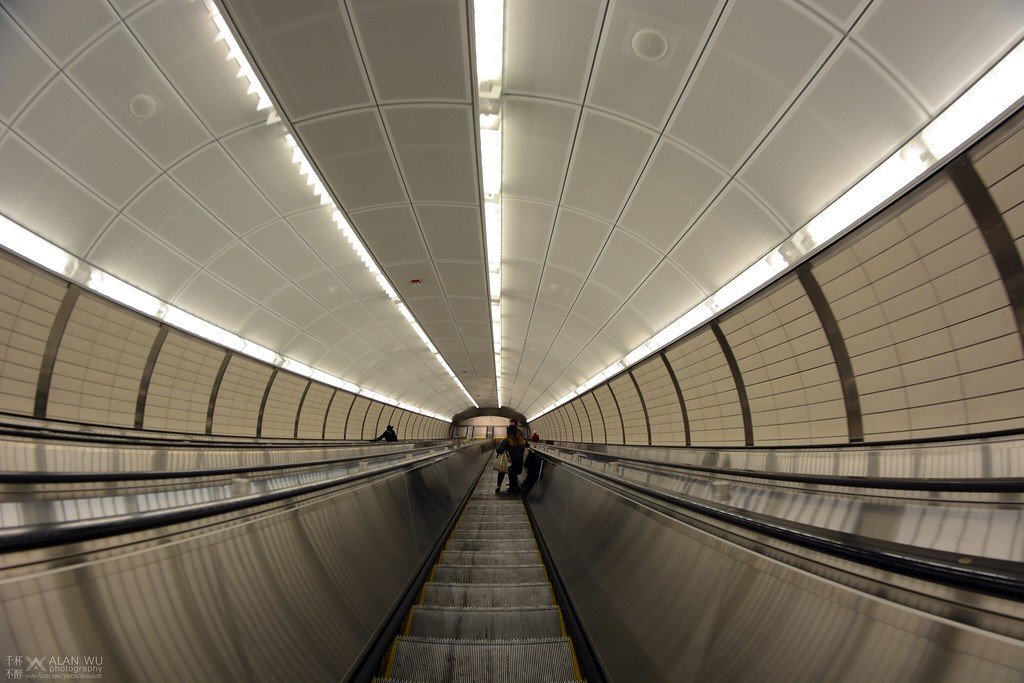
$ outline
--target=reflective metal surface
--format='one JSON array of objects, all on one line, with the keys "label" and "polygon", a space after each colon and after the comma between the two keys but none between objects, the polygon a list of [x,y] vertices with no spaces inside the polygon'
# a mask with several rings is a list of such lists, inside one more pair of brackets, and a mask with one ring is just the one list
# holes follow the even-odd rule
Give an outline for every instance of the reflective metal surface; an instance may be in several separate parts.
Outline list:
[{"label": "reflective metal surface", "polygon": [[48,553],[19,555],[22,564],[0,572],[0,655],[43,657],[103,656],[103,680],[118,681],[341,681],[402,591],[487,460],[480,445],[412,471],[387,475],[332,492],[214,520],[134,534],[118,542],[88,543],[52,549]]},{"label": "reflective metal surface", "polygon": [[698,500],[718,503],[737,511],[751,512],[791,522],[917,547],[979,557],[1024,562],[1024,495],[970,492],[965,494],[901,491],[896,492],[871,489],[870,480],[864,480],[864,488],[824,487],[759,480],[716,477],[657,466],[597,459],[581,453],[541,445],[538,450],[608,475],[638,483],[655,490],[672,492]]},{"label": "reflective metal surface", "polygon": [[985,439],[962,440],[909,445],[844,446],[840,448],[747,448],[723,449],[690,447],[626,446],[611,444],[555,443],[560,446],[649,462],[784,474],[830,475],[847,477],[937,479],[1024,478],[1024,439],[1017,437],[993,437]]},{"label": "reflective metal surface", "polygon": [[[835,563],[827,579],[807,571],[823,559],[780,544],[760,543],[752,533],[748,544],[733,542],[597,483],[570,464],[547,464],[543,477],[529,498],[532,510],[571,599],[611,681],[1024,681],[1024,641],[978,628],[991,604],[1006,603],[923,581],[908,582],[903,604],[879,597],[898,592],[901,579],[876,572],[877,582],[852,574],[847,583],[843,567],[854,569],[851,563]],[[1015,620],[1014,632],[1024,634],[1024,621],[1005,616],[1004,621]]]}]

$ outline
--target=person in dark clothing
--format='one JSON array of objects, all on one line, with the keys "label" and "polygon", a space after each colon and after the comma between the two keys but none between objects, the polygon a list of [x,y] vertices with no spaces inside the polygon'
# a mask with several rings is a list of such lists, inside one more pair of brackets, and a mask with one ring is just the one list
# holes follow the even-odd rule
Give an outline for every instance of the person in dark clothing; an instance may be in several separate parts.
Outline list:
[{"label": "person in dark clothing", "polygon": [[399,440],[393,426],[389,424],[384,432],[372,441],[378,441],[383,440],[389,442],[393,442]]},{"label": "person in dark clothing", "polygon": [[[506,438],[501,441],[496,448],[496,453],[500,454],[504,452],[508,453],[511,463],[508,470],[509,480],[509,493],[520,493],[518,475],[523,471],[523,462],[526,442],[517,426],[508,425]],[[505,472],[498,472],[497,485],[495,491],[496,495],[501,492],[501,487],[505,477]]]},{"label": "person in dark clothing", "polygon": [[[529,448],[525,460],[525,465],[527,476],[522,485],[522,490],[524,494],[528,492],[538,480],[541,468],[541,459],[538,453]],[[539,436],[535,431],[529,441],[536,443],[540,441]]]}]

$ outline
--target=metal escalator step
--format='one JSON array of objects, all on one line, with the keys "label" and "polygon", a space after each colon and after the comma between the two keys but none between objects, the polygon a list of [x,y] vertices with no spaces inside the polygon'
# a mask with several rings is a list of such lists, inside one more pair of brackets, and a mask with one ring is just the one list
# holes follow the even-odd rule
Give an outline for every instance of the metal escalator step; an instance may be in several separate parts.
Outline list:
[{"label": "metal escalator step", "polygon": [[495,528],[508,528],[512,527],[531,528],[528,518],[519,519],[517,515],[510,518],[504,516],[496,517],[488,516],[487,517],[469,518],[464,517],[459,520],[456,528],[478,528],[482,529]]},{"label": "metal escalator step", "polygon": [[542,564],[494,566],[464,565],[446,565],[436,564],[433,569],[431,576],[431,581],[441,583],[499,583],[511,581],[522,583],[547,581],[547,577]]},{"label": "metal escalator step", "polygon": [[447,545],[447,549],[468,551],[472,550],[489,551],[502,550],[519,551],[532,550],[536,549],[535,541],[532,537],[527,539],[517,539],[513,540],[505,539],[471,539],[453,538],[448,541]]},{"label": "metal escalator step", "polygon": [[511,608],[499,609],[477,608],[445,608],[414,606],[412,612],[410,635],[436,638],[479,639],[551,638],[564,636],[557,606],[551,606],[522,609]]},{"label": "metal escalator step", "polygon": [[443,607],[529,607],[548,606],[554,604],[550,583],[522,583],[518,584],[502,583],[491,584],[475,583],[430,583],[425,584],[420,605]]},{"label": "metal escalator step", "polygon": [[524,528],[510,529],[474,529],[470,528],[466,529],[460,527],[455,529],[451,537],[453,538],[472,539],[527,539],[535,538],[532,529],[528,527]]},{"label": "metal escalator step", "polygon": [[541,556],[537,550],[514,552],[516,551],[482,552],[445,550],[437,562],[448,564],[487,566],[502,566],[522,564],[535,564],[541,562]]},{"label": "metal escalator step", "polygon": [[578,680],[571,647],[567,638],[522,640],[480,641],[419,638],[402,636],[396,639],[389,676],[396,679],[411,680],[460,682],[465,681],[483,681],[515,683],[522,681],[559,681]]}]

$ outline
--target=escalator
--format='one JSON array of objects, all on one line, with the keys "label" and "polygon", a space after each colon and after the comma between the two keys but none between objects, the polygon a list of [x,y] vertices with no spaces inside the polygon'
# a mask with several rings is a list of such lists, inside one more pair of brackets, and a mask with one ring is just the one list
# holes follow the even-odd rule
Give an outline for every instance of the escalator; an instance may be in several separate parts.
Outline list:
[{"label": "escalator", "polygon": [[417,599],[385,657],[379,681],[579,681],[582,677],[573,645],[569,639],[524,504],[518,496],[494,495],[488,469],[478,482]]}]

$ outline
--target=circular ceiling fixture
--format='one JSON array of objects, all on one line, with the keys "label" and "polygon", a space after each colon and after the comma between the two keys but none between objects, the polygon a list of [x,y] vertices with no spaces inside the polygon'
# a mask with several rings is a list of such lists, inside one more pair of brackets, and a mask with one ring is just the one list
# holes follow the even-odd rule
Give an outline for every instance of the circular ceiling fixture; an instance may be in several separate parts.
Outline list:
[{"label": "circular ceiling fixture", "polygon": [[129,105],[130,112],[136,117],[142,119],[150,118],[155,112],[157,108],[156,100],[152,96],[144,94],[139,94],[131,99]]},{"label": "circular ceiling fixture", "polygon": [[642,59],[649,61],[656,61],[662,58],[667,54],[668,48],[668,43],[665,37],[659,32],[653,29],[640,29],[634,34],[631,42],[632,48],[635,54]]}]

